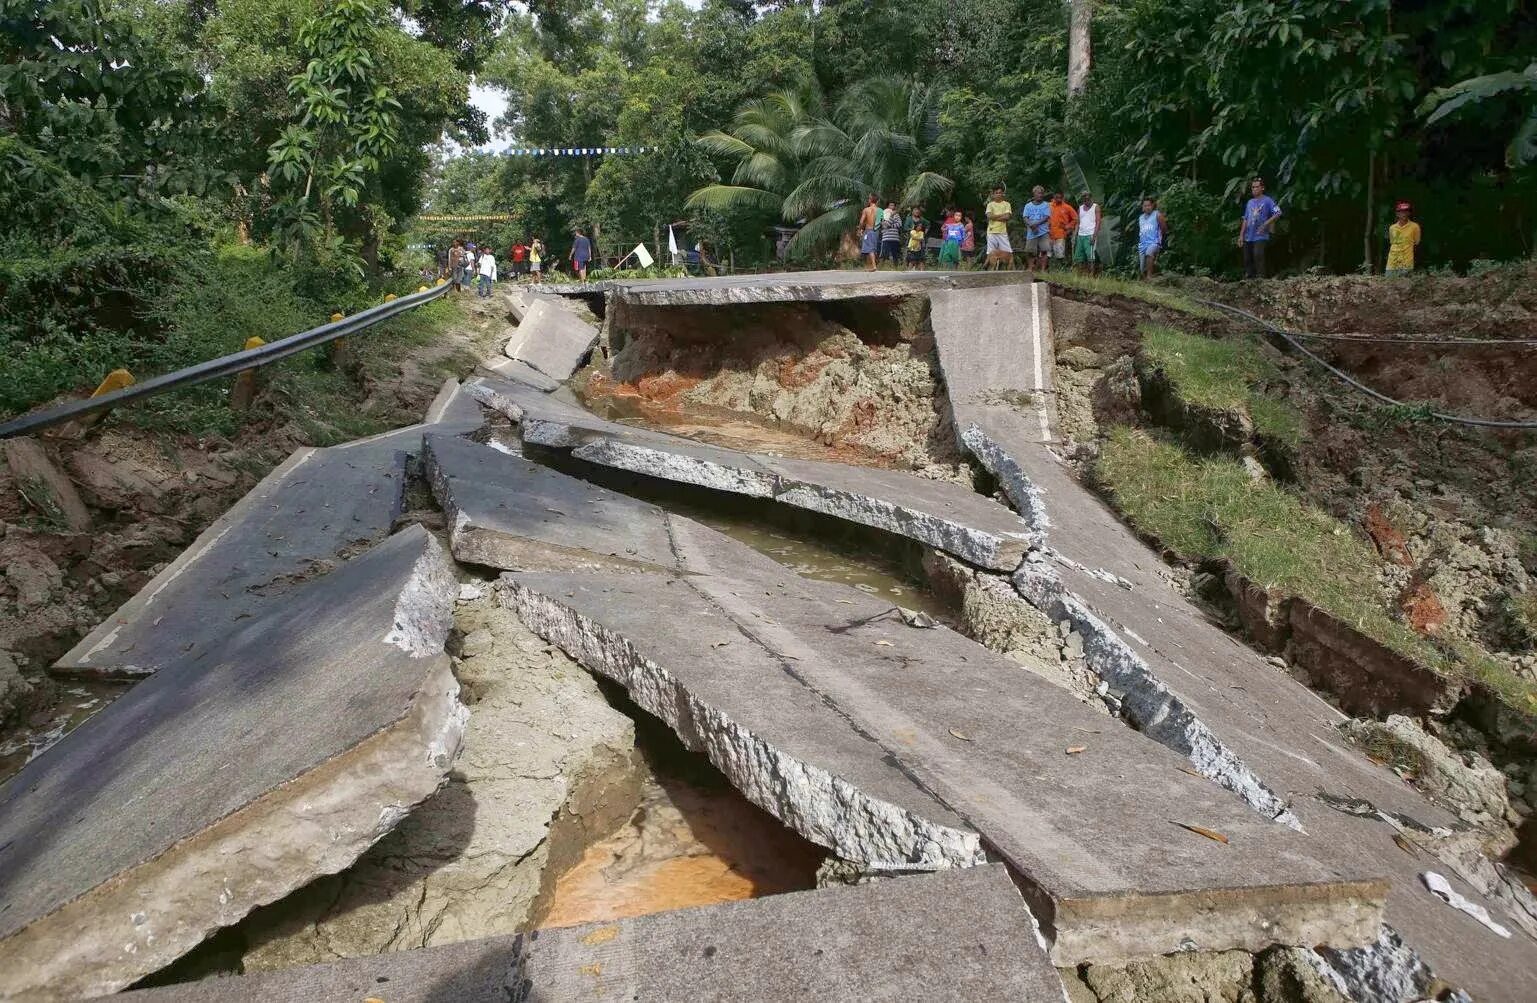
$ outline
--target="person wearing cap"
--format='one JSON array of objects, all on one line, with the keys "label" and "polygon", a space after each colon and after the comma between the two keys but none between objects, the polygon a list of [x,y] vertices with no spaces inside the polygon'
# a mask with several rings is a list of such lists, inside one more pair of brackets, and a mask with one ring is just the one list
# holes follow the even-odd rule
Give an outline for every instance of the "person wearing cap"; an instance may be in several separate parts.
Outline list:
[{"label": "person wearing cap", "polygon": [[1265,278],[1265,250],[1276,221],[1281,214],[1281,209],[1266,193],[1264,180],[1256,176],[1251,183],[1251,198],[1247,201],[1240,223],[1238,244],[1242,250],[1245,278]]},{"label": "person wearing cap", "polygon": [[1386,275],[1408,275],[1414,269],[1416,249],[1421,240],[1421,229],[1419,224],[1411,219],[1412,205],[1407,201],[1400,201],[1395,205],[1396,221],[1388,227],[1389,252],[1386,264]]},{"label": "person wearing cap", "polygon": [[1088,190],[1080,193],[1080,204],[1077,211],[1076,237],[1074,241],[1072,258],[1075,269],[1093,275],[1098,273],[1098,264],[1096,252],[1096,243],[1100,217],[1100,208]]}]

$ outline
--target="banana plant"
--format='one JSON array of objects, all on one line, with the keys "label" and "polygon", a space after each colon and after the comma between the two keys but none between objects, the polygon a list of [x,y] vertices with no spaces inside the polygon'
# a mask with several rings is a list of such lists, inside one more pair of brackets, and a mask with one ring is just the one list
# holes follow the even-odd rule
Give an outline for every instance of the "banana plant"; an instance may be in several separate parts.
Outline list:
[{"label": "banana plant", "polygon": [[1074,152],[1068,151],[1062,154],[1062,165],[1067,184],[1073,198],[1083,191],[1089,191],[1094,201],[1101,206],[1101,221],[1096,237],[1096,253],[1106,266],[1114,266],[1119,248],[1121,215],[1108,215],[1105,192],[1096,173],[1084,167]]},{"label": "banana plant", "polygon": [[1437,89],[1427,96],[1420,109],[1426,117],[1426,125],[1432,125],[1471,104],[1477,104],[1497,95],[1512,92],[1524,92],[1530,104],[1528,115],[1507,147],[1505,164],[1512,168],[1521,168],[1537,162],[1537,61],[1533,61],[1523,72],[1509,71],[1482,75],[1464,80],[1448,87]]}]

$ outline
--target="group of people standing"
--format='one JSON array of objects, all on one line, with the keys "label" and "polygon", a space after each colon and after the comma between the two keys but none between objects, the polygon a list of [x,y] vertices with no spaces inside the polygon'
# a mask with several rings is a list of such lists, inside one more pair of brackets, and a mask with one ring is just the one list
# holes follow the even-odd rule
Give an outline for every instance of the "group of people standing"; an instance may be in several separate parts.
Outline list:
[{"label": "group of people standing", "polygon": [[[496,253],[489,244],[479,246],[462,238],[455,238],[446,249],[440,249],[437,256],[438,277],[452,285],[454,291],[459,292],[468,286],[475,286],[478,296],[489,297],[491,287],[498,277],[498,263]],[[550,264],[548,249],[541,237],[516,239],[508,253],[513,279],[529,275],[534,283],[540,283]],[[591,241],[579,227],[574,232],[573,246],[568,257],[573,273],[584,282],[594,253]]]},{"label": "group of people standing", "polygon": [[[1080,192],[1076,209],[1060,190],[1048,198],[1044,187],[1037,185],[1019,213],[1025,228],[1025,264],[1030,271],[1047,270],[1054,261],[1097,275],[1100,265],[1097,249],[1103,213],[1089,191]],[[924,269],[929,228],[920,207],[914,206],[905,218],[892,200],[883,210],[876,195],[870,196],[857,224],[860,250],[868,270],[874,271],[882,259],[901,265],[901,249],[906,248],[906,268]],[[1237,236],[1246,278],[1264,278],[1266,271],[1266,249],[1283,211],[1268,193],[1263,179],[1255,176],[1241,216]],[[990,270],[1014,268],[1015,256],[1008,230],[1015,212],[1000,184],[984,206],[986,265]],[[1148,279],[1157,274],[1159,259],[1168,242],[1171,227],[1155,196],[1143,198],[1136,231],[1139,275]],[[1412,270],[1421,232],[1408,201],[1396,203],[1396,222],[1388,228],[1387,274],[1403,274]],[[940,237],[939,266],[957,266],[977,253],[973,219],[959,210],[946,209],[936,234]]]}]

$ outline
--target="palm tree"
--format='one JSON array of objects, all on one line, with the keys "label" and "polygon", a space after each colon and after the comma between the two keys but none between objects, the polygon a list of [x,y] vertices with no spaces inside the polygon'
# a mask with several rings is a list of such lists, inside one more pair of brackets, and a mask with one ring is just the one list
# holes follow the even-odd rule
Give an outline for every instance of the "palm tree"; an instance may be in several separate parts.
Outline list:
[{"label": "palm tree", "polygon": [[917,169],[935,133],[933,88],[892,78],[862,81],[846,93],[831,116],[815,113],[813,101],[779,93],[749,104],[739,111],[730,133],[710,133],[698,139],[709,152],[739,157],[731,185],[710,185],[692,194],[687,204],[724,211],[776,207],[785,223],[804,222],[788,247],[793,256],[835,244],[842,235],[855,227],[868,194],[900,192],[901,205],[921,204],[953,189],[953,181],[939,174]]}]

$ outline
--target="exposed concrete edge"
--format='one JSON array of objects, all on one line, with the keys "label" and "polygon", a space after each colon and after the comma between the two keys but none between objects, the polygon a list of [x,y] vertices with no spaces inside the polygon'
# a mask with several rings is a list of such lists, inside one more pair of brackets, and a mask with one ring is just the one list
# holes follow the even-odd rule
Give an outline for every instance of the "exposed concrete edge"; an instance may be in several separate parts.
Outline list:
[{"label": "exposed concrete edge", "polygon": [[[1398,1003],[1425,998],[1438,980],[1417,952],[1404,943],[1400,935],[1387,924],[1382,924],[1375,941],[1359,948],[1339,950],[1325,948],[1306,950],[1305,956],[1315,969],[1342,995],[1356,1003]],[[1468,1001],[1466,994],[1455,998]]]},{"label": "exposed concrete edge", "polygon": [[1273,791],[1230,749],[1158,678],[1151,668],[1113,629],[1076,596],[1066,590],[1055,573],[1032,553],[1013,576],[1014,586],[1024,598],[1056,621],[1069,620],[1084,640],[1084,657],[1091,668],[1103,679],[1126,693],[1121,712],[1144,734],[1189,759],[1199,773],[1237,795],[1254,810],[1297,831],[1303,831],[1301,823],[1290,810],[1290,803]]},{"label": "exposed concrete edge", "polygon": [[450,377],[445,380],[424,414],[423,423],[432,424],[442,421],[449,408],[461,393],[462,388],[458,378]]},{"label": "exposed concrete edge", "polygon": [[884,499],[781,476],[774,498],[781,503],[887,531],[936,548],[979,567],[1008,572],[1018,567],[1031,541],[1024,532],[1013,537],[972,528],[963,523],[911,509]]},{"label": "exposed concrete edge", "polygon": [[1058,901],[1056,909],[1056,938],[1051,951],[1052,964],[1062,967],[1088,962],[1114,964],[1147,959],[1150,945],[1163,944],[1153,954],[1172,954],[1187,950],[1244,950],[1256,953],[1277,944],[1335,944],[1370,945],[1380,928],[1389,882],[1384,878],[1321,885],[1307,884],[1267,889],[1265,896],[1256,899],[1252,889],[1210,889],[1197,892],[1138,896],[1135,908],[1120,900],[1105,898]]},{"label": "exposed concrete edge", "polygon": [[155,671],[155,667],[131,665],[100,668],[84,664],[85,660],[113,643],[123,625],[142,616],[164,591],[210,548],[242,521],[254,506],[272,497],[280,483],[319,451],[318,447],[303,447],[293,452],[232,506],[210,524],[192,543],[145,586],[67,652],[51,668],[49,672],[60,675],[129,679],[142,679]]},{"label": "exposed concrete edge", "polygon": [[[572,448],[572,457],[589,462],[673,481],[751,497],[774,498],[779,488],[779,476],[765,470],[761,472],[723,465],[699,458],[646,447],[595,434]],[[539,426],[523,430],[523,440],[547,446],[560,445]]]},{"label": "exposed concrete edge", "polygon": [[[122,873],[0,942],[0,996],[7,998],[83,998],[115,992],[174,961],[218,929],[237,922],[255,908],[277,900],[318,877],[343,871],[440,787],[458,754],[468,718],[448,656],[440,652],[404,715],[348,752],[304,773],[147,862]],[[101,956],[102,946],[110,945],[111,955]]]},{"label": "exposed concrete edge", "polygon": [[972,866],[987,862],[981,839],[976,833],[939,825],[894,805],[869,796],[839,777],[781,751],[719,711],[698,700],[672,674],[640,654],[628,640],[544,594],[505,576],[496,586],[499,602],[515,611],[529,628],[594,672],[623,685],[638,705],[667,724],[690,750],[703,753],[745,797],[800,834],[849,860],[876,863],[905,863],[936,866]]},{"label": "exposed concrete edge", "polygon": [[1030,479],[1015,459],[976,424],[970,424],[959,435],[961,445],[975,456],[985,469],[997,479],[1006,496],[1032,530],[1039,536],[1052,526],[1042,492]]},{"label": "exposed concrete edge", "polygon": [[550,392],[559,387],[560,383],[524,362],[504,357],[497,357],[481,361],[477,369],[477,373],[483,373],[498,378],[513,380],[527,385],[541,392]]}]

